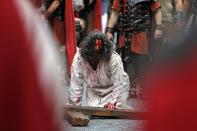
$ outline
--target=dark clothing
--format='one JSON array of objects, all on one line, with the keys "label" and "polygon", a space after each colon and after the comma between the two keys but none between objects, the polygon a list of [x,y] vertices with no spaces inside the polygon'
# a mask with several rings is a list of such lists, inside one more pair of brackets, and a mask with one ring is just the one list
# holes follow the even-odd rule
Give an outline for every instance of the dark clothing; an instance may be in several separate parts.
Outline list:
[{"label": "dark clothing", "polygon": [[119,44],[122,49],[122,57],[125,70],[129,75],[130,79],[131,87],[135,87],[132,84],[134,79],[136,79],[136,77],[140,77],[140,80],[142,75],[141,75],[149,61],[148,51],[149,47],[149,40],[152,15],[151,14],[160,8],[160,3],[153,0],[125,0],[127,1],[121,0],[114,0],[113,4],[112,9],[119,12],[119,17],[120,27],[121,33],[119,41]]},{"label": "dark clothing", "polygon": [[138,1],[127,0],[125,4],[123,0],[121,1],[120,2],[120,14],[119,18],[120,24],[121,29],[124,30],[133,32],[133,31],[137,32],[146,30],[150,28],[151,14],[150,16],[151,12],[150,7],[149,7],[151,0],[149,1],[145,0],[138,3]]},{"label": "dark clothing", "polygon": [[[61,0],[61,2],[59,6],[52,15],[52,17],[53,17],[61,21],[64,21],[65,9],[64,11],[65,7],[65,0]],[[45,0],[45,6],[46,10],[49,8],[53,1],[54,0]]]}]

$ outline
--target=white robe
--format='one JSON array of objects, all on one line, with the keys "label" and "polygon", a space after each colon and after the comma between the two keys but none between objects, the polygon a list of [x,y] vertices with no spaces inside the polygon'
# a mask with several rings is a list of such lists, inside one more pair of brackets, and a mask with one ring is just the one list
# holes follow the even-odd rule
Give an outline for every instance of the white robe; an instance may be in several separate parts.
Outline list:
[{"label": "white robe", "polygon": [[130,85],[128,76],[124,71],[122,61],[119,55],[115,52],[112,53],[111,59],[108,63],[104,62],[100,62],[98,65],[96,70],[93,70],[92,68],[87,61],[83,60],[79,52],[80,51],[78,51],[75,56],[73,62],[71,70],[71,80],[69,92],[69,98],[72,104],[80,106],[81,104],[84,87],[84,83],[86,83],[87,87],[86,99],[87,101],[88,106],[97,107],[102,107],[109,102],[113,103],[113,105],[116,101],[117,108],[125,108],[127,99],[129,93],[129,89]]}]

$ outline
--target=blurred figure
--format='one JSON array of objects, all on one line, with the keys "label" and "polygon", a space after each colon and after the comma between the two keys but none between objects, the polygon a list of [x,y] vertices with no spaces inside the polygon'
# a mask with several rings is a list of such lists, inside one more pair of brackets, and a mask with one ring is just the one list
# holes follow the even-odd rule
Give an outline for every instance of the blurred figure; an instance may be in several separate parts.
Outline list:
[{"label": "blurred figure", "polygon": [[84,2],[84,9],[79,12],[79,17],[85,20],[86,24],[86,32],[85,36],[90,32],[94,30],[95,29],[101,30],[102,28],[102,24],[101,20],[102,14],[102,0],[83,0]]},{"label": "blurred figure", "polygon": [[43,3],[44,0],[30,0],[36,8],[40,8]]},{"label": "blurred figure", "polygon": [[62,119],[62,97],[59,82],[57,79],[58,74],[57,71],[57,66],[56,51],[52,45],[54,41],[45,29],[43,29],[35,12],[36,12],[26,0],[4,0],[0,2],[0,10],[6,12],[0,14],[1,18],[3,18],[0,22],[1,31],[0,32],[1,48],[0,63],[0,105],[1,103],[0,112],[0,130],[5,131],[58,131],[61,129]]},{"label": "blurred figure", "polygon": [[145,86],[149,86],[147,88],[151,89],[149,93],[150,100],[149,105],[149,119],[148,124],[147,131],[197,131],[196,117],[197,119],[197,94],[196,96],[197,90],[197,58],[196,60],[197,54],[197,39],[196,35],[197,33],[197,29],[184,36],[179,38],[178,42],[172,43],[173,47],[169,51],[168,56],[163,57],[160,61],[153,69],[152,73],[149,72],[147,78],[148,79]]},{"label": "blurred figure", "polygon": [[173,6],[174,10],[175,18],[174,19],[175,25],[175,29],[179,31],[182,30],[183,30],[183,28],[185,24],[184,8],[183,0],[176,0],[172,1],[174,8]]},{"label": "blurred figure", "polygon": [[192,0],[181,0],[183,1],[183,5],[185,14],[187,14],[187,12],[189,8],[190,2]]},{"label": "blurred figure", "polygon": [[84,9],[84,1],[82,0],[72,0],[73,7],[75,11],[82,11],[80,10]]},{"label": "blurred figure", "polygon": [[184,0],[184,5],[186,13],[187,18],[186,31],[190,31],[193,27],[197,25],[197,1],[195,0]]},{"label": "blurred figure", "polygon": [[76,51],[77,46],[79,42],[82,38],[81,37],[81,32],[85,30],[85,23],[83,19],[77,18],[78,17],[74,14],[82,10],[84,7],[84,5],[83,0],[45,0],[45,4],[46,8],[45,17],[46,18],[48,19],[51,25],[52,29],[54,33],[57,38],[59,47],[62,54],[64,57],[66,54],[66,58],[65,63],[67,63],[67,69],[70,74],[70,69],[74,55]]},{"label": "blurred figure", "polygon": [[73,19],[75,19],[76,35],[77,42],[77,46],[79,46],[79,44],[83,38],[84,36],[84,32],[86,27],[86,23],[83,17],[82,19],[80,15],[79,16],[81,9],[82,11],[85,7],[84,1],[82,0],[72,0],[74,8],[75,18]]},{"label": "blurred figure", "polygon": [[[45,16],[50,22],[53,29],[54,33],[58,40],[60,46],[61,45],[65,45],[65,25],[66,27],[64,20],[66,20],[71,18],[67,18],[65,19],[65,14],[67,17],[67,14],[71,14],[75,12],[76,13],[80,11],[84,8],[84,4],[82,0],[71,0],[66,2],[70,4],[69,5],[73,6],[73,9],[71,10],[66,10],[68,9],[64,6],[68,6],[68,4],[65,5],[65,0],[45,0],[45,4],[46,8]],[[78,32],[83,29],[83,31],[85,27],[84,21],[80,19],[75,19],[73,24],[76,25],[76,32]],[[68,30],[70,29],[69,27]],[[77,17],[76,15],[75,17]]]},{"label": "blurred figure", "polygon": [[51,26],[55,35],[56,36],[58,41],[57,40],[58,45],[64,45],[65,43],[65,28],[64,21],[65,5],[65,0],[45,0],[46,13],[45,11],[44,15],[45,19],[48,19]]},{"label": "blurred figure", "polygon": [[[159,0],[159,1],[161,5],[162,18],[162,22],[163,28],[162,26],[163,32],[163,38],[165,42],[163,43],[166,43],[167,39],[171,36],[174,31],[174,29],[179,28],[179,29],[183,28],[185,18],[184,20],[184,13],[183,4],[182,0]],[[174,28],[175,27],[177,28]]]},{"label": "blurred figure", "polygon": [[80,45],[81,48],[77,51],[76,55],[75,55],[71,70],[71,81],[69,93],[70,103],[79,106],[82,104],[82,97],[84,93],[84,87],[86,87],[87,93],[86,98],[88,106],[99,107],[104,107],[109,109],[124,108],[128,108],[126,103],[128,95],[129,87],[129,82],[128,75],[124,71],[122,62],[120,56],[116,53],[113,50],[111,41],[107,39],[105,35],[98,31],[94,31],[89,34],[82,42]]},{"label": "blurred figure", "polygon": [[[87,34],[95,29],[100,30],[102,30],[102,19],[101,21],[102,13],[102,0],[73,0],[74,7],[78,7],[79,8],[74,8],[75,14],[75,18],[77,38],[77,45],[78,47],[83,38],[87,36]],[[82,3],[84,4],[81,4]]]},{"label": "blurred figure", "polygon": [[[65,27],[66,26],[64,20],[66,20],[71,18],[67,18],[65,19],[65,15],[67,17],[68,15],[67,14],[72,14],[73,13],[74,14],[75,13],[75,14],[81,11],[82,9],[84,9],[84,3],[83,0],[68,0],[66,5],[65,5],[65,0],[45,0],[46,12],[45,12],[45,17],[48,18],[55,33],[55,34],[57,37],[59,42],[59,45],[65,45],[65,31],[68,28],[68,30],[71,29],[68,27],[65,29]],[[78,16],[77,15],[74,15],[75,18],[74,19],[75,22],[73,24],[76,25],[76,31],[77,33],[80,32],[81,30],[84,30],[85,27],[85,24],[84,21],[82,19],[78,18]],[[71,5],[72,6],[72,10],[68,10],[67,8],[71,8],[71,7],[68,7],[68,5],[70,6]],[[67,6],[67,8],[65,6]]]},{"label": "blurred figure", "polygon": [[157,0],[159,1],[161,5],[162,19],[162,37],[159,39],[155,40],[151,40],[151,47],[153,55],[151,56],[153,61],[156,54],[163,52],[161,53],[168,53],[167,50],[167,49],[170,45],[167,44],[170,39],[174,37],[179,33],[184,31],[185,21],[184,8],[183,1],[181,0]]}]

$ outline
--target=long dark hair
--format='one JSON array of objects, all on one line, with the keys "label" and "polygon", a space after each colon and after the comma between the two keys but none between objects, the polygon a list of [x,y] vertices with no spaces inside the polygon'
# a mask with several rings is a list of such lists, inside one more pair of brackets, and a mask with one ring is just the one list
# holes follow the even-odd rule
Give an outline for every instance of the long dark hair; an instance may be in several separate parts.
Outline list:
[{"label": "long dark hair", "polygon": [[[84,38],[80,44],[80,49],[81,47],[80,51],[82,58],[86,60],[87,61],[91,59],[98,59],[102,61],[108,62],[110,59],[113,48],[112,43],[103,33],[97,30],[90,32],[87,37]],[[101,48],[98,50],[95,49],[96,41],[97,40],[101,40]],[[96,54],[98,55],[95,55]]]}]

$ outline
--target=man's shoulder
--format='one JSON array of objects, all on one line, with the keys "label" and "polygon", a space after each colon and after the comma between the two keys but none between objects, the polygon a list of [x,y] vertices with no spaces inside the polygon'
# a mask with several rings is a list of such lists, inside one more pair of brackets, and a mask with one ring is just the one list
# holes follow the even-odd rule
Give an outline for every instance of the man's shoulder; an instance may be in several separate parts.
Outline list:
[{"label": "man's shoulder", "polygon": [[121,56],[115,51],[113,51],[112,54],[112,56],[116,57],[120,56],[119,57]]},{"label": "man's shoulder", "polygon": [[82,55],[81,57],[80,49],[78,47],[74,57],[74,61],[77,62],[82,62],[83,60]]},{"label": "man's shoulder", "polygon": [[111,62],[115,63],[113,62],[117,61],[120,61],[121,59],[120,55],[116,52],[114,51],[113,50],[111,58]]}]

